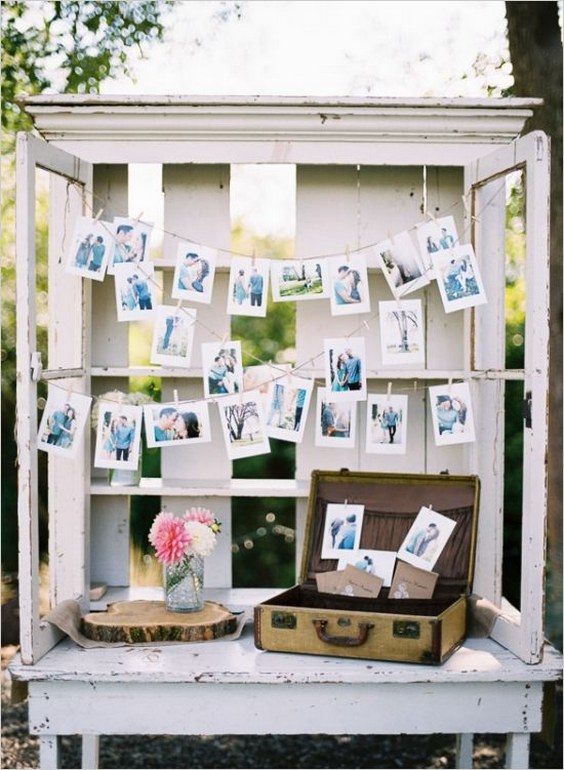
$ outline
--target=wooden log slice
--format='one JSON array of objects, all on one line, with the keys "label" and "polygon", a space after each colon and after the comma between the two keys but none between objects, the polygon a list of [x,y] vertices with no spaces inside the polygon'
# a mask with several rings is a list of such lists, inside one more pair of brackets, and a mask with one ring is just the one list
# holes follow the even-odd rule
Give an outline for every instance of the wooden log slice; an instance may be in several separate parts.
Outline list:
[{"label": "wooden log slice", "polygon": [[92,640],[108,642],[126,642],[130,643],[171,641],[190,642],[212,640],[233,633],[237,626],[237,618],[220,604],[206,601],[202,610],[198,612],[186,613],[171,612],[167,610],[164,601],[151,601],[140,600],[136,601],[116,602],[108,606],[107,611],[89,613],[82,618],[83,634]]}]

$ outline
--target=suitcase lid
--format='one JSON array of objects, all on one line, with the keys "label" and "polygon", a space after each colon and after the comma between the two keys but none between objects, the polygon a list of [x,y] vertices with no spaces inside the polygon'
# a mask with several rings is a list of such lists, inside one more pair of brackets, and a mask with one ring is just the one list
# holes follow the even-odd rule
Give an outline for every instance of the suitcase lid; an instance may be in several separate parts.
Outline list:
[{"label": "suitcase lid", "polygon": [[315,585],[315,574],[337,569],[338,559],[321,559],[326,513],[328,503],[365,505],[359,548],[365,550],[398,551],[422,506],[431,507],[435,511],[456,521],[456,525],[433,568],[439,575],[434,595],[468,593],[471,589],[474,569],[480,483],[478,476],[458,476],[446,474],[405,474],[358,472],[343,469],[339,471],[312,470],[300,583]]}]

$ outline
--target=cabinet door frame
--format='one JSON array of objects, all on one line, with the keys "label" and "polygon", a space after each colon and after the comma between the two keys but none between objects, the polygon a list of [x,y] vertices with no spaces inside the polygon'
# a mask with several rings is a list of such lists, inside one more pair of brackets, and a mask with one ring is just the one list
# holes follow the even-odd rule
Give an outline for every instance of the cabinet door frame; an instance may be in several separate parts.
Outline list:
[{"label": "cabinet door frame", "polygon": [[[73,377],[77,373],[79,377],[84,373],[70,371],[42,372],[37,351],[36,312],[36,237],[35,233],[36,169],[42,169],[63,178],[72,183],[69,195],[78,196],[83,204],[92,189],[92,165],[30,134],[21,132],[17,134],[16,155],[16,273],[17,379],[16,391],[17,401],[16,425],[18,460],[19,591],[20,611],[20,640],[22,661],[27,664],[33,664],[58,642],[62,635],[55,627],[40,619],[40,595],[38,468],[37,443],[38,422],[37,417],[37,381],[41,379]],[[77,595],[67,598],[84,599],[86,577],[82,575],[78,578],[81,585]],[[81,558],[82,569],[87,569],[86,559]]]},{"label": "cabinet door frame", "polygon": [[[482,510],[486,499],[494,510],[484,512],[484,519],[493,525],[489,532],[482,528],[478,545],[478,558],[487,563],[483,570],[484,584],[474,587],[498,607],[500,612],[490,636],[529,664],[543,659],[547,490],[549,333],[548,316],[549,260],[550,146],[548,137],[542,131],[535,131],[518,138],[510,144],[481,157],[465,167],[465,197],[470,203],[468,212],[475,247],[484,265],[495,256],[498,287],[497,296],[488,296],[488,305],[474,315],[472,367],[487,374],[479,406],[483,428],[488,433],[484,447],[493,446],[493,452],[485,457],[483,445],[475,447],[477,465],[484,469],[483,477],[488,480],[482,496]],[[503,233],[505,222],[505,176],[514,171],[523,171],[526,218],[526,307],[524,372],[517,379],[522,378],[524,387],[523,472],[520,612],[511,607],[501,596],[503,536],[503,472],[491,473],[503,461],[503,409],[504,379],[510,378],[514,372],[505,369],[505,343],[504,295],[505,265]],[[497,341],[486,350],[479,341],[493,338]],[[488,379],[495,391],[487,389]]]}]

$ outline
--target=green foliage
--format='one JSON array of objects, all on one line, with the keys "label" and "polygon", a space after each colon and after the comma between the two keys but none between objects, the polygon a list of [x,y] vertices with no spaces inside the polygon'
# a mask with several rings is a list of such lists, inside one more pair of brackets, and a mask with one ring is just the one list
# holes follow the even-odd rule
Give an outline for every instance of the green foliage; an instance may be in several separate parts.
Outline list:
[{"label": "green foliage", "polygon": [[10,131],[30,129],[30,122],[18,105],[19,94],[33,95],[49,91],[64,93],[97,93],[103,80],[122,74],[130,76],[128,61],[130,49],[136,47],[142,54],[144,46],[163,37],[164,29],[162,18],[167,9],[174,4],[169,0],[121,0],[117,2],[82,2],[78,0],[45,1],[40,3],[23,0],[4,0],[2,14],[2,126]]},{"label": "green foliage", "polygon": [[[521,513],[523,477],[523,414],[522,407],[524,396],[522,383],[509,381],[505,384],[505,460],[504,513],[504,594],[515,606],[519,607],[520,589]],[[517,369],[524,367],[524,337],[526,292],[524,271],[526,253],[523,178],[518,173],[510,182],[506,207],[506,231],[505,235],[506,269],[505,313],[506,323],[506,368]]]}]

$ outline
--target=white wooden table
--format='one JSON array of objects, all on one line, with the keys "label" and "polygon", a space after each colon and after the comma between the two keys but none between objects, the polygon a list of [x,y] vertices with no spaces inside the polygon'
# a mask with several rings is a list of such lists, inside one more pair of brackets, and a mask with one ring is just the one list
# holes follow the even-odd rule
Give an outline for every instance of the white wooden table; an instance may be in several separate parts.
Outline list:
[{"label": "white wooden table", "polygon": [[[41,768],[59,768],[59,736],[75,734],[83,735],[83,768],[98,768],[98,736],[114,734],[300,734],[309,733],[356,734],[458,734],[457,768],[472,768],[472,733],[507,733],[506,767],[528,768],[530,734],[542,730],[543,683],[561,679],[562,657],[548,645],[540,664],[528,665],[490,639],[469,639],[442,667],[268,652],[255,649],[251,623],[246,626],[239,640],[188,644],[82,649],[66,638],[33,666],[23,666],[17,657],[9,668],[13,679],[29,682],[29,731],[40,738]],[[273,593],[262,589],[233,590],[226,592],[210,590],[206,596],[235,610],[250,607]]]}]

